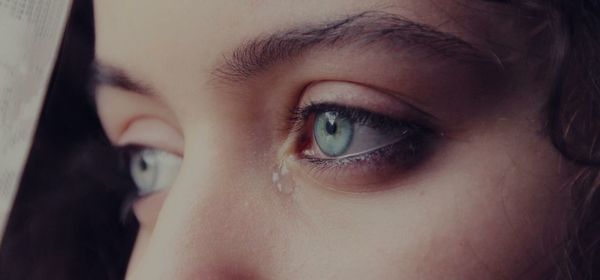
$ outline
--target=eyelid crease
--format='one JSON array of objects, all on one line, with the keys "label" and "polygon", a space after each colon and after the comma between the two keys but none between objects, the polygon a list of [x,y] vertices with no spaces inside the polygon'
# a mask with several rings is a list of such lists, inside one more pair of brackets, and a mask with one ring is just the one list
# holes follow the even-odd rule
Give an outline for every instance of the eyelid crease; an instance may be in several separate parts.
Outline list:
[{"label": "eyelid crease", "polygon": [[130,145],[145,146],[164,150],[183,157],[184,137],[178,131],[166,122],[156,118],[148,117],[141,117],[133,120],[124,128],[116,142],[116,146],[125,146]]},{"label": "eyelid crease", "polygon": [[[393,115],[396,111],[406,111],[400,114],[396,116],[403,119],[410,116],[411,120],[418,121],[428,125],[433,128],[437,128],[441,127],[442,120],[436,116],[420,108],[428,108],[412,96],[398,91],[375,85],[352,81],[326,80],[319,80],[312,82],[304,88],[300,104],[306,104],[305,100],[312,104],[329,103],[333,105],[343,104],[347,107],[358,108],[368,112],[387,112]],[[324,86],[326,89],[316,89]],[[433,110],[433,108],[428,109]],[[387,114],[379,113],[385,115]]]},{"label": "eyelid crease", "polygon": [[298,114],[303,119],[307,119],[312,114],[326,112],[330,111],[338,113],[342,117],[348,118],[358,123],[364,124],[374,128],[388,129],[400,122],[389,117],[384,116],[378,113],[368,111],[362,108],[340,105],[330,102],[324,103],[312,103],[307,106],[299,108]]}]

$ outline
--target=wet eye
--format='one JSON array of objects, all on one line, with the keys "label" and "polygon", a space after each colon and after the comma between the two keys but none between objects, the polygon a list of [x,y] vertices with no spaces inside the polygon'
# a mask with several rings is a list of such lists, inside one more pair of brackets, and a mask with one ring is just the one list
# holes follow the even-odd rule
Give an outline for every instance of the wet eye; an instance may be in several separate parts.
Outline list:
[{"label": "wet eye", "polygon": [[309,104],[305,107],[297,109],[294,116],[297,141],[296,156],[300,165],[295,166],[296,170],[305,172],[307,178],[327,188],[348,192],[370,192],[384,189],[392,185],[385,184],[394,179],[411,175],[408,171],[424,161],[436,142],[435,131],[422,120],[418,121],[407,114],[398,114],[394,117],[360,108],[330,103]]},{"label": "wet eye", "polygon": [[305,118],[313,121],[307,121],[308,126],[313,126],[303,153],[309,159],[333,160],[350,159],[361,159],[368,155],[390,149],[402,152],[404,159],[408,160],[410,155],[417,156],[426,131],[419,126],[406,122],[398,121],[388,117],[357,108],[352,108],[330,104],[316,104],[303,109]]},{"label": "wet eye", "polygon": [[173,183],[179,171],[182,159],[181,157],[165,151],[163,150],[151,148],[142,148],[131,153],[129,165],[130,174],[137,188],[139,196],[143,196],[162,190],[169,188]]}]

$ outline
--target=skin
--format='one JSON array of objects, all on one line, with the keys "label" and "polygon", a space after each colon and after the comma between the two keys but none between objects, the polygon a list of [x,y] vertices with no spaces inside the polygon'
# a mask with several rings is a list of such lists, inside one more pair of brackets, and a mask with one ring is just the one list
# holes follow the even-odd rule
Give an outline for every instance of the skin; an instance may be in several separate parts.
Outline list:
[{"label": "skin", "polygon": [[[100,84],[97,91],[98,113],[109,138],[117,146],[135,144],[165,150],[184,158],[175,182],[167,189],[137,200],[133,208],[141,227],[128,270],[127,279],[532,279],[545,272],[563,236],[563,221],[569,210],[567,190],[563,187],[570,172],[543,133],[544,107],[548,94],[548,79],[538,76],[542,63],[526,55],[535,43],[528,39],[534,24],[514,16],[516,12],[503,5],[468,2],[404,0],[388,1],[340,0],[318,1],[161,1],[122,0],[116,1],[95,1],[97,61],[122,71],[148,88],[126,88],[113,84]],[[287,113],[299,103],[323,99],[348,103],[400,118],[427,115],[433,116],[438,135],[419,164],[409,169],[395,166],[331,171],[316,171],[298,158],[296,134],[286,129]],[[366,11],[384,11],[450,33],[476,46],[492,59],[484,63],[457,63],[423,54],[422,47],[392,50],[374,46],[352,46],[315,50],[289,61],[281,62],[246,80],[221,80],[213,74],[233,50],[252,38],[298,26],[320,23]],[[289,172],[280,182],[293,191],[280,191],[272,179],[284,162]],[[351,90],[335,91],[349,85]]]}]

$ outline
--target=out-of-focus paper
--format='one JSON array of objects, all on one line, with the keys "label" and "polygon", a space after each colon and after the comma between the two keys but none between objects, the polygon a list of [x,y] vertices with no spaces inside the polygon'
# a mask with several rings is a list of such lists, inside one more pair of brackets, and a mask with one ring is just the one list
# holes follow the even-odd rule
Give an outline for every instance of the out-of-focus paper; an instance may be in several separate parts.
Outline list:
[{"label": "out-of-focus paper", "polygon": [[0,241],[15,197],[27,156],[29,152],[43,101],[54,65],[64,31],[71,0],[0,0],[0,158]]}]

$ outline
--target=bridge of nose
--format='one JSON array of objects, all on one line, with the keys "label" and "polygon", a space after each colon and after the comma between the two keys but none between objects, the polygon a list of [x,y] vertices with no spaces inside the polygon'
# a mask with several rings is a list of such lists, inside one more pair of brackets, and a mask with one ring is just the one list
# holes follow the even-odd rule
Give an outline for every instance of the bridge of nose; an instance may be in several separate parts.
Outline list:
[{"label": "bridge of nose", "polygon": [[[194,160],[193,155],[187,154],[177,181],[166,199],[147,247],[143,251],[140,261],[135,267],[130,267],[130,279],[264,279],[263,275],[268,275],[273,259],[281,259],[285,250],[284,217],[283,204],[277,201],[281,199],[272,181],[272,172],[268,167],[261,164],[239,164],[244,161],[228,153],[221,153],[229,156],[219,158],[219,162],[213,163],[206,159]],[[195,162],[203,168],[189,167],[191,162]]]}]

